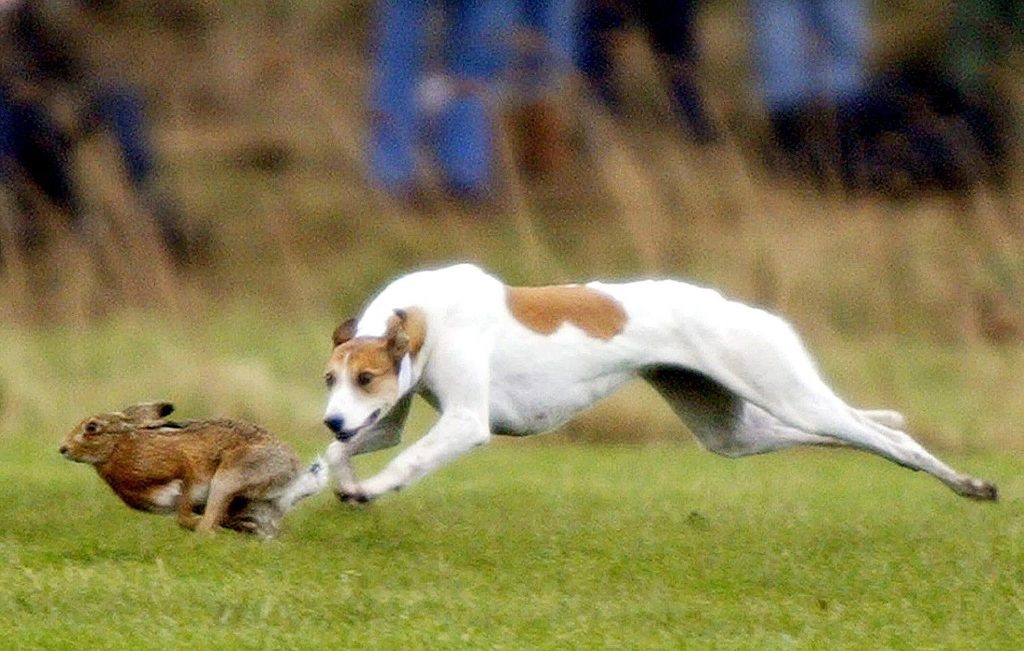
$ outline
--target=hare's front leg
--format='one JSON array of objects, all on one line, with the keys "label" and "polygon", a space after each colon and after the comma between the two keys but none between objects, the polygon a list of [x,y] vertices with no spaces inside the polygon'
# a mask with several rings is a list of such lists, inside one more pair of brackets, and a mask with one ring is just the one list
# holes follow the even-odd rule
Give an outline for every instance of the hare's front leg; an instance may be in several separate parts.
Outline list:
[{"label": "hare's front leg", "polygon": [[180,526],[190,530],[194,530],[200,521],[200,516],[194,512],[195,503],[192,499],[192,488],[190,484],[186,482],[183,486],[181,495],[178,503],[177,516],[177,521]]}]

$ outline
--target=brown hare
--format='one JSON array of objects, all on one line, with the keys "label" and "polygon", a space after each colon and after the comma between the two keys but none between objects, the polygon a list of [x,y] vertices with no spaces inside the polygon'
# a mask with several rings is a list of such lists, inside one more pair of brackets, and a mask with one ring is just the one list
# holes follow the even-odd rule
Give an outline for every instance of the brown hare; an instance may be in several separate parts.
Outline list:
[{"label": "brown hare", "polygon": [[209,534],[222,527],[270,538],[277,534],[282,516],[298,501],[321,490],[326,484],[326,469],[318,460],[305,470],[292,450],[263,428],[249,423],[225,419],[172,422],[166,419],[175,409],[168,401],[133,405],[120,412],[99,414],[83,420],[67,434],[58,451],[67,459],[92,465],[123,502],[132,508],[159,514],[176,514],[180,526]]}]

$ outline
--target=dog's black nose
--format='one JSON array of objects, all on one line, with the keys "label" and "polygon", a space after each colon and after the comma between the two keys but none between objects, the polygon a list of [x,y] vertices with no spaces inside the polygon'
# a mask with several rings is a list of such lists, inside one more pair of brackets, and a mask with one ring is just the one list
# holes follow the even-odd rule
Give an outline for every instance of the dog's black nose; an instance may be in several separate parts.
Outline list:
[{"label": "dog's black nose", "polygon": [[333,416],[324,419],[324,423],[327,428],[335,434],[338,434],[344,430],[344,419],[341,417]]},{"label": "dog's black nose", "polygon": [[62,445],[59,449],[59,453],[63,455],[64,454],[68,451],[68,449],[66,445]]}]

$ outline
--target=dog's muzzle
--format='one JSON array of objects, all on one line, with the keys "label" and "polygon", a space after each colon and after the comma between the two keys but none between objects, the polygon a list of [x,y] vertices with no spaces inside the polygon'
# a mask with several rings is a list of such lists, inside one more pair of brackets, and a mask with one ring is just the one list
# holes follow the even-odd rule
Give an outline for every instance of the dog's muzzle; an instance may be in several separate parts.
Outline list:
[{"label": "dog's muzzle", "polygon": [[325,426],[339,438],[344,430],[344,419],[340,417],[327,417],[323,422]]},{"label": "dog's muzzle", "polygon": [[377,409],[361,424],[355,428],[345,429],[345,420],[341,417],[330,417],[325,419],[324,423],[327,428],[334,433],[336,440],[343,442],[348,442],[361,431],[375,424],[380,416],[381,410]]}]

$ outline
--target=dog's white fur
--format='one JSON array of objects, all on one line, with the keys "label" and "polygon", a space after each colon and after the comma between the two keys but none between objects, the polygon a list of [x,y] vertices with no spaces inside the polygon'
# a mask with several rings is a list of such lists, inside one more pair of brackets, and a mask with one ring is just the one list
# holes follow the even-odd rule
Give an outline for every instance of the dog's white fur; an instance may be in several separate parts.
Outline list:
[{"label": "dog's white fur", "polygon": [[[370,303],[359,320],[352,342],[379,342],[396,334],[395,311],[416,310],[423,321],[420,346],[395,360],[394,377],[370,390],[360,387],[345,344],[336,348],[329,367],[332,386],[324,419],[348,439],[332,442],[327,455],[340,498],[363,501],[403,488],[486,441],[493,434],[533,434],[551,429],[637,376],[652,384],[708,450],[732,457],[762,453],[799,445],[849,446],[872,452],[903,466],[932,474],[961,496],[996,500],[995,485],[955,472],[902,431],[903,417],[895,411],[862,411],[848,406],[825,384],[792,327],[776,315],[723,298],[718,292],[671,280],[648,280],[620,284],[590,283],[584,286],[620,305],[625,321],[613,337],[597,337],[567,321],[547,335],[530,328],[514,315],[507,302],[507,286],[475,266],[465,264],[404,275],[385,287]],[[419,392],[440,410],[440,418],[429,432],[394,458],[379,474],[357,482],[350,465],[351,455],[397,444],[412,394]]]}]

